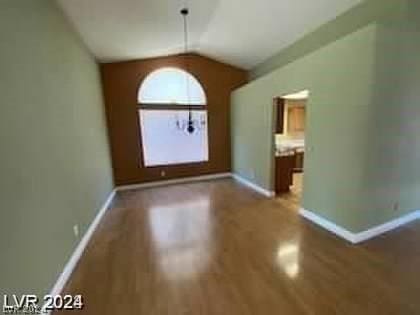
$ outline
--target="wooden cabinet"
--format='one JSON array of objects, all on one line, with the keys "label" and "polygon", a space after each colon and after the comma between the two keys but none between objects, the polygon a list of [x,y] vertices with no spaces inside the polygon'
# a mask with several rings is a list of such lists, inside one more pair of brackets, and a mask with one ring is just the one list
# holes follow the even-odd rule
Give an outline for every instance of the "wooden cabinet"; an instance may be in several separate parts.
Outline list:
[{"label": "wooden cabinet", "polygon": [[297,152],[295,155],[295,161],[294,168],[294,172],[303,172],[304,162],[304,152]]},{"label": "wooden cabinet", "polygon": [[275,188],[276,194],[285,193],[290,191],[290,187],[293,183],[293,171],[295,164],[295,158],[294,154],[289,156],[282,156],[276,157],[275,170]]},{"label": "wooden cabinet", "polygon": [[285,130],[284,129],[284,122],[285,104],[285,100],[282,98],[275,98],[274,101],[276,116],[276,128],[275,133],[278,134],[283,134]]},{"label": "wooden cabinet", "polygon": [[288,134],[304,133],[305,129],[305,107],[303,106],[290,106],[292,107],[288,107]]}]

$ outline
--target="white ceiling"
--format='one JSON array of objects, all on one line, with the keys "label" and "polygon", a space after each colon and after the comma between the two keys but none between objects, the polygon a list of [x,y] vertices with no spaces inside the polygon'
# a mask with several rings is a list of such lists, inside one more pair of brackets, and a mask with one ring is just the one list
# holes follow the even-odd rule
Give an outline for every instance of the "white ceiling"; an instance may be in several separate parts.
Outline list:
[{"label": "white ceiling", "polygon": [[182,18],[179,13],[180,8],[186,5],[190,8],[189,27],[191,50],[240,67],[250,69],[294,42],[306,34],[339,15],[363,0],[160,0],[56,0],[85,42],[98,59],[103,62],[128,60],[168,55],[183,52],[183,29]]}]

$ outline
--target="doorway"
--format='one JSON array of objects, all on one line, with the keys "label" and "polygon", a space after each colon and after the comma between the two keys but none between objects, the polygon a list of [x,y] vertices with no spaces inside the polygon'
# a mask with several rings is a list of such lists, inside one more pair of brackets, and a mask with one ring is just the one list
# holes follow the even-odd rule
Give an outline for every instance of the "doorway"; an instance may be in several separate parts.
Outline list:
[{"label": "doorway", "polygon": [[297,93],[289,94],[274,99],[274,105],[275,121],[273,133],[274,161],[274,186],[277,197],[290,199],[300,204],[303,188],[304,165],[305,149],[306,115],[309,90],[304,90]]}]

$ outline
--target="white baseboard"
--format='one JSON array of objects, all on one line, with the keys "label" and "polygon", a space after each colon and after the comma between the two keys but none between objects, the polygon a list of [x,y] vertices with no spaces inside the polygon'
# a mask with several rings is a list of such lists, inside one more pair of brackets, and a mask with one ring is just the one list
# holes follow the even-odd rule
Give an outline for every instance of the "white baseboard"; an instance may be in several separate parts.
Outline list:
[{"label": "white baseboard", "polygon": [[395,229],[401,226],[420,218],[420,211],[415,211],[396,219],[390,221],[362,232],[355,233],[348,230],[318,215],[311,211],[303,209],[299,210],[300,215],[329,231],[346,240],[354,244],[362,243],[363,242]]},{"label": "white baseboard", "polygon": [[109,195],[108,197],[85,233],[69,259],[58,279],[53,287],[50,292],[51,295],[60,295],[80,259],[93,234],[102,218],[108,209],[110,204],[114,198],[116,193],[115,188]]},{"label": "white baseboard", "polygon": [[117,186],[116,191],[122,191],[139,189],[155,187],[171,185],[176,184],[194,182],[211,180],[223,178],[227,178],[231,177],[231,173],[216,173],[218,174],[213,174],[200,176],[188,177],[176,179],[167,180],[150,182],[130,185]]},{"label": "white baseboard", "polygon": [[403,216],[390,221],[362,232],[357,233],[355,237],[356,243],[359,243],[375,237],[395,229],[413,221],[420,219],[420,210],[409,213]]},{"label": "white baseboard", "polygon": [[356,243],[355,234],[336,224],[318,215],[311,211],[307,210],[301,208],[299,211],[299,214],[310,221],[337,235],[338,236],[354,244]]},{"label": "white baseboard", "polygon": [[239,182],[245,185],[259,193],[264,195],[265,196],[270,198],[275,196],[275,192],[267,190],[263,188],[236,174],[232,174],[232,177]]},{"label": "white baseboard", "polygon": [[189,177],[169,180],[159,181],[144,183],[129,185],[118,186],[116,189],[118,191],[123,191],[140,189],[156,187],[176,184],[194,182],[211,180],[223,178],[228,178],[232,177],[239,182],[251,188],[257,192],[267,197],[271,197],[275,196],[275,193],[267,190],[243,178],[236,174],[228,173],[219,173],[217,174],[213,174],[201,176]]}]

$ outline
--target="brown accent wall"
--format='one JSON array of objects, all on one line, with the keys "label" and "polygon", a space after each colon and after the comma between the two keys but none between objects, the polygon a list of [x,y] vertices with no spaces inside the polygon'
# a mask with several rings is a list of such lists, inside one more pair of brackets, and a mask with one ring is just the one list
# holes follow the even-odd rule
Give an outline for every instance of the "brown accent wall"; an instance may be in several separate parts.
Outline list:
[{"label": "brown accent wall", "polygon": [[[179,55],[174,56],[126,62],[102,64],[101,69],[113,165],[115,181],[117,185],[128,184],[224,172],[229,172],[231,159],[230,144],[230,95],[233,90],[247,82],[247,72],[196,54],[188,54],[188,71],[196,77],[204,87],[208,103],[209,162],[159,167],[144,167],[142,154],[137,102],[137,95],[138,89],[144,79],[149,73],[162,67],[177,67],[185,70],[185,56]],[[163,169],[166,173],[165,177],[160,176]]]}]

